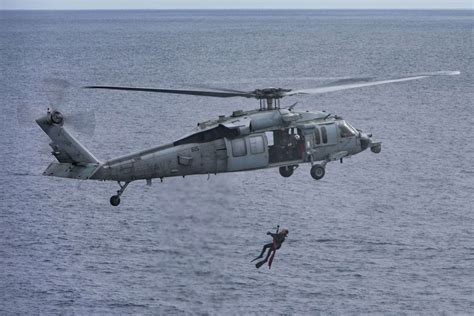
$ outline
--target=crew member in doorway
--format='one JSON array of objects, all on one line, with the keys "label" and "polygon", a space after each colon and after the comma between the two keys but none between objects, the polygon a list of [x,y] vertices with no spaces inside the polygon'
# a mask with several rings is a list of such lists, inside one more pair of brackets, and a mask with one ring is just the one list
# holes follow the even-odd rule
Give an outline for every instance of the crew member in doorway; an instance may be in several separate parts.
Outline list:
[{"label": "crew member in doorway", "polygon": [[263,258],[265,251],[268,249],[267,255],[266,255],[265,259],[256,263],[256,268],[260,268],[264,264],[267,262],[270,269],[273,261],[274,255],[275,257],[276,250],[280,249],[281,246],[285,239],[288,235],[288,229],[282,229],[280,232],[278,227],[275,233],[267,232],[267,235],[269,235],[273,238],[272,242],[264,245],[262,250],[259,256],[252,260],[252,262],[257,260]]},{"label": "crew member in doorway", "polygon": [[302,158],[302,155],[304,151],[304,141],[302,137],[299,133],[294,133],[294,131],[291,132],[293,133],[289,135],[287,146],[287,152],[289,160],[297,160]]}]

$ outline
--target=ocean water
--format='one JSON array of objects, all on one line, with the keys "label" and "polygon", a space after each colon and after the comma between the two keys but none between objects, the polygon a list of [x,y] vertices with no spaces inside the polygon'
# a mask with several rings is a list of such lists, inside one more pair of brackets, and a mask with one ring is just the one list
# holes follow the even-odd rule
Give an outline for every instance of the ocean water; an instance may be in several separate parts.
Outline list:
[{"label": "ocean water", "polygon": [[[0,314],[359,314],[469,314],[474,310],[473,156],[473,11],[124,11],[30,12],[0,11],[0,86],[1,122],[0,152]],[[82,90],[80,86],[102,84],[181,88],[205,85],[248,90],[265,87],[307,88],[345,77],[378,76],[459,69],[460,75],[283,100],[286,106],[298,101],[298,109],[334,112],[384,143],[379,156],[366,151],[341,163],[330,163],[321,182],[311,179],[308,165],[300,166],[291,178],[282,178],[276,169],[170,179],[147,186],[142,182],[132,183],[122,197],[122,204],[114,209],[107,200],[118,189],[117,183],[67,180],[40,176],[52,158],[48,153],[48,138],[28,119],[28,112],[41,113],[50,105],[60,104],[66,113],[82,109],[95,111],[96,125],[93,136],[78,132],[77,136],[90,151],[103,160],[173,140],[188,132],[196,123],[241,109],[257,108],[256,100],[205,98],[144,93]],[[249,263],[269,240],[265,233],[278,225],[289,228],[289,237],[277,254],[271,270]],[[62,96],[48,87],[52,77],[72,83]]]}]

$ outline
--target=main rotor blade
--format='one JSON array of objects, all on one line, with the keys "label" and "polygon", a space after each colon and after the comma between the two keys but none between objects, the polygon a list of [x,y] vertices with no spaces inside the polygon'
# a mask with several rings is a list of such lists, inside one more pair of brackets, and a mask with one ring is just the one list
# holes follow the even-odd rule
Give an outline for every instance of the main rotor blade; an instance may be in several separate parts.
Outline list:
[{"label": "main rotor blade", "polygon": [[321,87],[306,89],[293,90],[284,94],[286,96],[298,95],[311,94],[320,94],[337,91],[372,86],[385,84],[392,83],[402,82],[426,78],[433,76],[448,75],[458,75],[461,73],[458,71],[440,71],[438,72],[426,73],[418,74],[400,78],[383,80],[373,81],[367,81],[367,79],[344,81],[337,81],[331,84],[326,85]]},{"label": "main rotor blade", "polygon": [[251,92],[238,90],[220,87],[218,87],[210,85],[192,85],[189,87],[194,88],[206,89],[221,92],[228,92],[235,93],[244,94],[253,93]]},{"label": "main rotor blade", "polygon": [[193,95],[199,96],[218,97],[224,98],[228,97],[244,97],[248,98],[255,97],[254,93],[242,92],[222,92],[214,91],[192,90],[168,89],[148,88],[132,87],[110,86],[87,86],[83,88],[90,89],[104,89],[113,90],[136,91],[152,92],[161,93]]}]

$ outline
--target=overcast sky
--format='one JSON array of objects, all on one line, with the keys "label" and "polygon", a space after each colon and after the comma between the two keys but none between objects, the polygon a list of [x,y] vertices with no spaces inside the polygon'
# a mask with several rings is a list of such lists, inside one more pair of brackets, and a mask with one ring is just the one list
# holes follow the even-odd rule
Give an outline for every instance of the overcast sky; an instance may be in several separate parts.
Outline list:
[{"label": "overcast sky", "polygon": [[351,8],[356,9],[379,8],[385,9],[390,8],[396,8],[413,9],[417,8],[426,9],[473,9],[473,0],[313,0],[237,0],[200,0],[196,1],[188,0],[116,0],[0,0],[0,8],[3,9],[214,9],[224,9],[247,8],[254,9],[258,8],[293,9],[303,8],[314,9],[336,9]]}]

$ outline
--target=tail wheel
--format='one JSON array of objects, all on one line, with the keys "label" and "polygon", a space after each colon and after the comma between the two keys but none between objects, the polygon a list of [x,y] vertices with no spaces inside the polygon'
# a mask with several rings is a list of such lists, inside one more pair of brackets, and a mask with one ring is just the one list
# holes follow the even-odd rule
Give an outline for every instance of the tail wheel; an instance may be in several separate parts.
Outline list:
[{"label": "tail wheel", "polygon": [[325,173],[325,169],[322,165],[316,164],[318,165],[314,165],[311,169],[311,175],[315,180],[319,180],[324,177]]},{"label": "tail wheel", "polygon": [[120,203],[120,197],[117,195],[115,195],[111,197],[110,200],[110,204],[113,206],[118,206]]},{"label": "tail wheel", "polygon": [[293,166],[284,166],[279,168],[280,175],[283,177],[289,177],[293,174],[295,167]]}]

